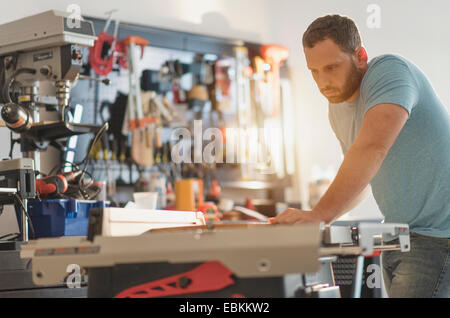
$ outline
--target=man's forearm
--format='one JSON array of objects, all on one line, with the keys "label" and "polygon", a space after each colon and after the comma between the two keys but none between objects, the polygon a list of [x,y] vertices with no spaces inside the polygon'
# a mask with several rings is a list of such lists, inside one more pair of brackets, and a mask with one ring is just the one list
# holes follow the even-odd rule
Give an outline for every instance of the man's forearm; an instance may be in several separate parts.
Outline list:
[{"label": "man's forearm", "polygon": [[370,184],[355,198],[355,199],[350,202],[348,206],[347,205],[341,215],[345,215],[344,214],[349,212],[355,208],[369,197],[372,192],[372,190]]},{"label": "man's forearm", "polygon": [[319,202],[313,211],[321,214],[322,218],[325,222],[330,223],[343,214],[347,212],[346,209],[351,203],[367,186],[379,170],[387,154],[387,150],[382,149],[373,146],[361,147],[354,145],[347,153],[336,177],[326,193]]}]

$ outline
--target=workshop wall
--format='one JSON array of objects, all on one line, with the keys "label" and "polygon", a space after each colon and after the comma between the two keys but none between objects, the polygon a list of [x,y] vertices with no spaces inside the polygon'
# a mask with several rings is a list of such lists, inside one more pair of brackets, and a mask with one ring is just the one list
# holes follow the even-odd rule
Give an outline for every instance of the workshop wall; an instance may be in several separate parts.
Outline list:
[{"label": "workshop wall", "polygon": [[[0,24],[12,21],[48,10],[56,10],[65,11],[70,5],[75,4],[79,6],[83,15],[105,18],[105,12],[114,9],[118,10],[117,15],[122,21],[167,29],[215,36],[219,37],[257,42],[268,42],[267,36],[270,25],[266,23],[268,19],[267,4],[271,0],[248,0],[243,2],[238,0],[191,0],[187,1],[171,0],[139,0],[125,1],[119,0],[99,1],[77,0],[42,0],[38,1],[28,0],[9,2],[9,10],[0,10]],[[9,147],[9,130],[0,128],[0,137],[3,142],[0,148],[0,158],[8,157]],[[21,155],[17,145],[14,154],[16,156]]]},{"label": "workshop wall", "polygon": [[[56,10],[65,11],[69,5],[76,4],[80,6],[82,15],[105,18],[105,12],[114,9],[118,10],[117,17],[126,22],[173,30],[255,42],[268,42],[268,31],[270,26],[267,22],[269,18],[266,4],[272,0],[191,0],[187,1],[171,0],[136,0],[128,1],[116,0],[100,1],[78,0],[42,0],[38,1],[30,0],[21,0],[8,3],[8,10],[0,10],[0,24],[12,21],[48,10]],[[14,214],[8,210],[0,217],[0,235],[13,231],[17,231],[17,224]],[[7,158],[10,145],[9,141],[10,131],[5,128],[0,128],[0,137],[2,141],[0,149],[0,158]],[[14,153],[15,159],[20,155],[20,148],[16,145]],[[53,162],[45,161],[48,167],[54,166]],[[56,151],[50,150],[53,156],[57,155]]]},{"label": "workshop wall", "polygon": [[[0,24],[50,9],[65,10],[69,4],[75,3],[79,5],[84,15],[104,17],[104,12],[111,9],[119,9],[117,16],[124,21],[175,30],[264,43],[274,42],[288,46],[291,50],[289,69],[292,81],[292,88],[298,121],[296,136],[297,167],[302,201],[305,206],[308,200],[307,184],[314,166],[325,168],[331,166],[336,172],[342,160],[341,150],[328,123],[327,102],[319,93],[310,75],[307,71],[301,46],[301,37],[306,28],[316,17],[330,13],[338,13],[347,15],[353,18],[359,26],[366,46],[371,57],[384,53],[398,53],[410,59],[425,71],[445,105],[450,106],[449,76],[450,67],[450,41],[447,41],[450,24],[448,16],[450,4],[444,0],[413,1],[366,0],[360,1],[350,0],[334,1],[330,0],[316,1],[280,0],[191,0],[187,1],[173,0],[94,1],[80,0],[47,0],[33,1],[29,0],[9,2],[7,10],[0,11]],[[375,218],[380,215],[373,197],[350,214],[365,218]],[[381,28],[368,28],[367,21],[371,13],[367,11],[369,4],[376,4],[380,8]],[[0,140],[9,140],[9,132],[5,129],[0,129]],[[0,158],[7,157],[6,143],[2,142]]]}]

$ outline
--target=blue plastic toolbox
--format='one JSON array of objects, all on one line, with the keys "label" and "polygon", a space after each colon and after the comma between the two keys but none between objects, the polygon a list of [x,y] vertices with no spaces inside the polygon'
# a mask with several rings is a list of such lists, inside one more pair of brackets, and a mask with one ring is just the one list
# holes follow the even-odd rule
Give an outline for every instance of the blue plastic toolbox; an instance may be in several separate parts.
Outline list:
[{"label": "blue plastic toolbox", "polygon": [[[55,200],[32,200],[28,201],[28,210],[35,232],[35,239],[66,236],[83,236],[87,235],[88,228],[89,212],[91,208],[103,208],[108,206],[108,202],[102,201],[88,201],[69,199],[59,199]],[[22,231],[22,215],[20,207],[16,205],[15,208],[20,231]]]}]

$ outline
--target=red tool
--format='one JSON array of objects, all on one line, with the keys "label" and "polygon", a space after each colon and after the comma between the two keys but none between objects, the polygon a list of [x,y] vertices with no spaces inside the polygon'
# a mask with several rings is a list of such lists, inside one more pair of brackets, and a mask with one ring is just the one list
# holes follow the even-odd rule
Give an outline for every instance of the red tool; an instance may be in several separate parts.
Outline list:
[{"label": "red tool", "polygon": [[116,47],[118,53],[122,53],[118,60],[120,65],[123,69],[128,69],[129,67],[129,57],[130,55],[128,51],[129,51],[130,45],[140,46],[141,48],[141,59],[143,58],[144,54],[145,48],[149,43],[147,40],[141,37],[137,36],[129,36],[118,43]]},{"label": "red tool", "polygon": [[90,64],[96,73],[101,76],[106,76],[112,71],[114,63],[114,54],[110,54],[108,58],[105,61],[102,57],[103,46],[108,45],[112,47],[115,38],[107,33],[102,32],[98,35],[98,39],[95,42],[93,47],[90,48],[90,52],[89,59]]},{"label": "red tool", "polygon": [[[97,39],[94,44],[94,46],[90,48],[89,60],[90,64],[96,73],[101,76],[106,76],[112,71],[115,60],[116,43],[119,21],[116,21],[114,35],[107,34],[106,31],[111,23],[112,17],[112,11],[109,17],[102,32],[98,35]],[[105,47],[109,47],[111,51],[108,57],[105,60],[102,55]]]},{"label": "red tool", "polygon": [[147,40],[138,36],[130,36],[119,42],[118,47],[120,47],[119,51],[126,54],[119,59],[119,62],[122,68],[129,69],[129,83],[130,91],[128,96],[129,128],[131,130],[143,128],[147,125],[155,122],[155,118],[152,117],[144,118],[139,78],[137,71],[137,61],[135,55],[136,46],[141,46],[141,58],[143,57],[145,48],[149,43]]},{"label": "red tool", "polygon": [[69,182],[74,180],[80,175],[82,171],[76,172],[69,172],[53,176],[50,176],[42,179],[36,180],[36,190],[40,195],[61,194],[65,193],[67,191]]},{"label": "red tool", "polygon": [[272,68],[274,95],[274,108],[273,117],[279,117],[280,113],[281,96],[280,77],[280,68],[285,60],[286,61],[289,56],[289,49],[283,46],[277,45],[263,45],[260,50],[262,56],[270,63]]}]

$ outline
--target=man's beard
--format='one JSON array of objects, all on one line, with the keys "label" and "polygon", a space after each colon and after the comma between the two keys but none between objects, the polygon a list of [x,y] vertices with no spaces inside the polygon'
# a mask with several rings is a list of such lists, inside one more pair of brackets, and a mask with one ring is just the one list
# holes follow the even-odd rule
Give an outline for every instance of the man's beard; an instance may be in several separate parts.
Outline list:
[{"label": "man's beard", "polygon": [[330,103],[334,104],[341,103],[351,98],[354,93],[356,92],[360,85],[364,75],[362,70],[358,69],[354,63],[352,63],[352,67],[345,83],[342,89],[332,88],[325,88],[322,92],[323,95],[323,91],[331,90],[335,90],[340,92],[340,94],[335,96],[328,97],[324,94]]}]

